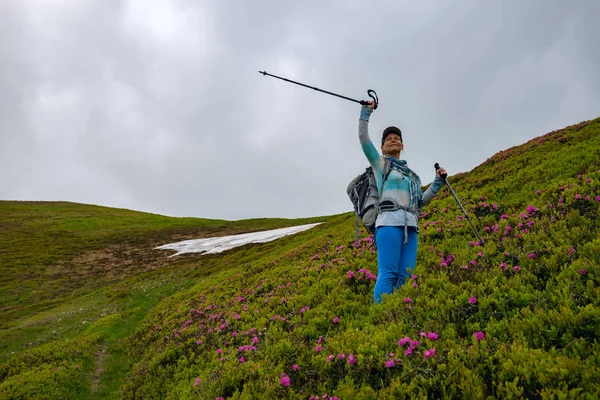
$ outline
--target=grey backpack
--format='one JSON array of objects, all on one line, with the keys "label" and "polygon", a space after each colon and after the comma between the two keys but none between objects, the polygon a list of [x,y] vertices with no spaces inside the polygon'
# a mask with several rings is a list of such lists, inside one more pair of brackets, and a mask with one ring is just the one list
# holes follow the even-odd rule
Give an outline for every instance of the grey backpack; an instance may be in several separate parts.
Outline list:
[{"label": "grey backpack", "polygon": [[[364,227],[371,233],[375,234],[375,224],[379,211],[379,198],[380,194],[378,191],[374,174],[370,165],[363,173],[352,180],[347,187],[347,193],[353,205],[356,218],[356,241],[358,241],[358,225],[359,219]],[[382,187],[390,172],[390,163],[387,157],[385,159],[384,173]]]}]

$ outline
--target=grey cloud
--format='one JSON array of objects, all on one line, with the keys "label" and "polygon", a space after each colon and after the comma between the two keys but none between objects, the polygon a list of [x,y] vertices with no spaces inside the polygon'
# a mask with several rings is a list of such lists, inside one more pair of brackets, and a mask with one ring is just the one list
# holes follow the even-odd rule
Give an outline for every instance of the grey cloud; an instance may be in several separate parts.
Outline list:
[{"label": "grey cloud", "polygon": [[600,9],[594,0],[567,3],[559,1],[449,2],[342,1],[285,3],[276,1],[224,2],[167,1],[158,3],[134,1],[57,2],[51,7],[32,2],[3,2],[0,12],[0,199],[71,200],[174,215],[234,219],[252,217],[297,217],[331,214],[351,210],[345,193],[346,183],[367,166],[356,136],[359,105],[257,74],[260,69],[355,98],[365,98],[367,88],[377,89],[382,105],[371,117],[371,136],[376,143],[384,126],[396,124],[405,131],[406,158],[425,183],[433,179],[433,162],[439,162],[452,173],[469,170],[496,152],[565,125],[596,117],[600,104],[600,57],[595,49],[600,30],[594,20]]}]

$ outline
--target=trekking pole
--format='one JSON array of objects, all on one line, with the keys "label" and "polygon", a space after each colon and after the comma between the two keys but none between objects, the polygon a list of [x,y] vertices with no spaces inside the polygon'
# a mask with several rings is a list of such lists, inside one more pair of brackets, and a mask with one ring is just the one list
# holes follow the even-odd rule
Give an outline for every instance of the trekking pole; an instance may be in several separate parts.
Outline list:
[{"label": "trekking pole", "polygon": [[[455,193],[450,184],[447,180],[447,174],[441,174],[441,177],[450,190],[463,212],[469,222],[475,233],[482,245],[484,242],[480,236],[478,232],[468,215],[463,206],[459,200],[457,195]],[[439,163],[435,163],[434,167],[435,167],[436,171],[440,169]]]},{"label": "trekking pole", "polygon": [[[368,105],[368,101],[364,100],[358,100],[354,99],[341,95],[327,91],[298,82],[281,77],[267,73],[266,71],[257,71],[264,76],[270,76],[279,79],[305,87],[324,93],[331,95],[351,101],[358,103],[362,105]],[[368,96],[372,98],[374,102],[374,109],[378,108],[378,103],[379,103],[377,95],[375,91],[371,89],[367,91]]]}]

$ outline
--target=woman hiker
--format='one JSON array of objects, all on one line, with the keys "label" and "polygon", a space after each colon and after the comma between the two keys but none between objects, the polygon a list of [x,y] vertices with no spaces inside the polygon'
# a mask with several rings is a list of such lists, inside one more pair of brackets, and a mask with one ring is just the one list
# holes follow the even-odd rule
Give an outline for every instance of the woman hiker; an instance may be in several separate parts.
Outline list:
[{"label": "woman hiker", "polygon": [[[382,155],[379,154],[368,133],[368,122],[375,105],[370,101],[368,106],[362,106],[359,121],[359,137],[362,149],[373,170],[380,195],[379,214],[376,220],[375,238],[378,251],[378,276],[374,290],[374,300],[376,304],[381,302],[383,294],[390,294],[396,289],[400,288],[416,265],[418,234],[418,223],[417,214],[420,207],[428,203],[436,194],[443,185],[441,174],[447,173],[443,167],[438,170],[434,181],[426,191],[422,191],[420,177],[408,167],[406,160],[399,159],[403,148],[402,133],[397,127],[391,126],[383,131],[381,146]],[[384,178],[386,165],[389,165],[389,174]]]}]

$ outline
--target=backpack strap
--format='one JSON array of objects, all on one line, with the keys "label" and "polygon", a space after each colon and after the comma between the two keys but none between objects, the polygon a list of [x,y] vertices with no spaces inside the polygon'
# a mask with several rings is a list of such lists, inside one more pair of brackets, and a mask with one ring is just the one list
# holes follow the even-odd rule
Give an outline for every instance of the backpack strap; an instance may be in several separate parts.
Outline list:
[{"label": "backpack strap", "polygon": [[381,198],[381,196],[385,182],[390,174],[392,169],[391,166],[391,162],[388,157],[384,157],[383,180],[382,178],[382,181],[381,188],[379,191],[379,198]]},{"label": "backpack strap", "polygon": [[355,211],[355,242],[358,243],[359,237],[358,239],[359,222],[358,215],[358,211]]}]

